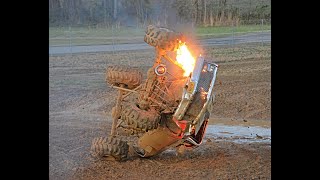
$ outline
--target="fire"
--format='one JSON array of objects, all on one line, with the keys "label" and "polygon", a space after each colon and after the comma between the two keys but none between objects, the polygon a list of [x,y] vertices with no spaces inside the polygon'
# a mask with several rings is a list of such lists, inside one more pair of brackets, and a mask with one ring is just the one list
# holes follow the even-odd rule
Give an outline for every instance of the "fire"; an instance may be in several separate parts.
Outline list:
[{"label": "fire", "polygon": [[184,72],[183,76],[189,76],[192,71],[193,71],[195,64],[195,58],[192,56],[187,47],[185,44],[186,43],[181,43],[181,44],[177,50],[177,54],[176,59],[177,61],[182,67],[185,72]]}]

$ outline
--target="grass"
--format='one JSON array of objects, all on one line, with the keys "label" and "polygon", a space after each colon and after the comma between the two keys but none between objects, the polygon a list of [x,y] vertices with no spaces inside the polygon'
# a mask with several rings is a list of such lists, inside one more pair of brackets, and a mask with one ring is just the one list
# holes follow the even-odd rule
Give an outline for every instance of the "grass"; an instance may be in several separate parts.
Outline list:
[{"label": "grass", "polygon": [[231,26],[223,27],[198,27],[196,30],[196,35],[201,38],[203,37],[207,38],[208,37],[218,37],[229,36],[233,34],[233,33],[237,34],[241,34],[245,33],[254,32],[268,31],[271,30],[271,25],[240,25],[242,26],[229,27]]},{"label": "grass", "polygon": [[[117,29],[107,28],[91,28],[77,27],[67,28],[49,27],[49,45],[52,46],[75,45],[111,44],[134,43],[143,43],[143,37],[146,29],[136,28],[121,28]],[[270,31],[271,29],[271,25],[241,25],[243,26],[229,27],[196,27],[195,31],[197,38],[202,39],[207,38],[222,37],[229,36],[233,34],[242,34],[251,32]],[[186,32],[187,35],[191,32]]]},{"label": "grass", "polygon": [[122,28],[118,29],[106,28],[86,28],[82,27],[62,28],[49,27],[49,46],[66,45],[70,45],[68,44],[77,45],[110,44],[114,43],[117,44],[124,43],[128,43],[143,42],[143,37],[145,30],[136,28]]},{"label": "grass", "polygon": [[58,28],[60,27],[49,27],[49,37],[69,36],[70,34],[77,37],[86,37],[90,36],[97,37],[112,37],[113,35],[124,36],[129,36],[127,35],[135,36],[140,35],[141,37],[144,33],[144,29],[132,28],[121,28],[117,29],[107,28],[99,28],[79,27],[74,27],[70,28],[66,27]]}]

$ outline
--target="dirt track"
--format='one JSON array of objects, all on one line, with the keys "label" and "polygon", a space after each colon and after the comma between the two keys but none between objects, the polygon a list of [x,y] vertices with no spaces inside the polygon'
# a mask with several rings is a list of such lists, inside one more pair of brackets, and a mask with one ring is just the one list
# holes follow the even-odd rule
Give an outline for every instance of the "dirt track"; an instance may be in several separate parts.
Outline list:
[{"label": "dirt track", "polygon": [[[187,152],[182,156],[176,156],[174,151],[166,151],[158,156],[148,159],[143,159],[133,156],[124,162],[94,161],[89,154],[89,149],[92,139],[97,136],[104,136],[110,133],[111,121],[110,111],[114,103],[116,91],[104,83],[104,76],[106,65],[119,64],[139,67],[145,72],[153,64],[154,50],[142,50],[132,52],[105,53],[56,57],[49,57],[49,179],[172,179],[176,178],[185,179],[271,179],[271,140],[263,141],[255,141],[244,143],[238,143],[232,140],[239,137],[223,138],[207,137],[203,145],[191,152]],[[215,89],[216,95],[216,102],[210,120],[211,125],[218,124],[238,125],[248,127],[259,126],[270,128],[271,118],[271,54],[270,45],[261,47],[254,44],[249,46],[245,45],[237,46],[233,49],[221,47],[215,49],[208,47],[205,51],[207,57],[214,58],[219,67]],[[261,138],[257,133],[256,140]]]}]

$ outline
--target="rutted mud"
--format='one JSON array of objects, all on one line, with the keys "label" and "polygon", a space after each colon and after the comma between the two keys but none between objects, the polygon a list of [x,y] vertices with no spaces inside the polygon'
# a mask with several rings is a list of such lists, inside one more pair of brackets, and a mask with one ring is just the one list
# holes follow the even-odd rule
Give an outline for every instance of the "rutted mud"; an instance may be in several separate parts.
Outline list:
[{"label": "rutted mud", "polygon": [[188,179],[271,179],[271,131],[270,127],[271,121],[271,70],[270,51],[269,47],[254,46],[240,46],[233,49],[227,48],[213,49],[209,48],[205,51],[209,57],[214,57],[219,60],[219,70],[215,88],[216,98],[212,116],[209,121],[210,125],[207,129],[205,138],[202,145],[192,151],[185,150],[184,154],[178,155],[174,149],[170,149],[154,157],[144,159],[137,156],[130,156],[128,160],[121,162],[97,161],[91,158],[89,151],[92,139],[98,136],[104,136],[110,133],[112,119],[110,112],[114,104],[117,91],[106,85],[104,81],[105,66],[117,64],[139,67],[145,73],[153,62],[154,52],[149,50],[134,52],[123,52],[115,54],[87,54],[49,58],[49,179],[56,179]]}]

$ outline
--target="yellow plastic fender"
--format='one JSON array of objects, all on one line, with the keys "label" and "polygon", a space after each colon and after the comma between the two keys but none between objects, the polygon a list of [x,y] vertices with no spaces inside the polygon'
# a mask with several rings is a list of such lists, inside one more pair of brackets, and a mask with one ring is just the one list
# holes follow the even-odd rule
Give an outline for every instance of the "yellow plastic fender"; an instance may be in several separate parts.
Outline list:
[{"label": "yellow plastic fender", "polygon": [[170,131],[167,127],[159,126],[157,129],[150,131],[146,133],[141,137],[139,138],[138,143],[139,148],[144,150],[144,153],[141,154],[137,153],[141,156],[144,157],[148,157],[153,156],[160,153],[166,149],[172,144],[176,142],[181,139],[182,139],[182,135],[179,135]]}]

